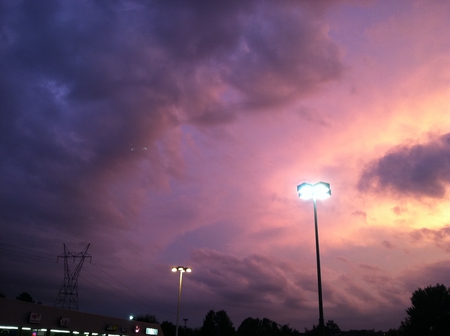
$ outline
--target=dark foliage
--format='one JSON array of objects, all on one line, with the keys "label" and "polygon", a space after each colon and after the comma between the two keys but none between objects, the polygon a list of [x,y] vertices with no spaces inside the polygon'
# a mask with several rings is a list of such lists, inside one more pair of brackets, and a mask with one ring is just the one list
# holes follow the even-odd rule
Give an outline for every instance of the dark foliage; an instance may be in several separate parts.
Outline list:
[{"label": "dark foliage", "polygon": [[217,313],[212,310],[210,310],[205,317],[203,323],[201,330],[201,336],[234,336],[236,333],[236,331],[231,320],[227,314],[225,310],[218,311]]},{"label": "dark foliage", "polygon": [[[176,325],[171,322],[165,321],[160,324],[162,330],[164,334],[164,336],[175,336],[176,334]],[[200,336],[201,330],[197,328],[195,329],[180,325],[179,328],[178,335],[181,336]]]},{"label": "dark foliage", "polygon": [[389,334],[382,331],[376,331],[372,329],[370,330],[361,329],[363,330],[353,330],[340,332],[338,335],[341,336],[386,336],[388,335],[392,336],[396,336],[398,334]]},{"label": "dark foliage", "polygon": [[176,325],[171,322],[165,321],[160,324],[160,325],[163,332],[164,336],[175,336],[176,334]]},{"label": "dark foliage", "polygon": [[[328,336],[336,336],[341,334],[341,331],[338,325],[332,320],[328,320],[325,325],[323,335]],[[319,335],[321,336],[322,334],[319,329],[319,326],[313,325],[313,329],[309,330],[305,328],[305,334],[308,335]]]},{"label": "dark foliage", "polygon": [[134,320],[139,321],[150,323],[160,324],[156,316],[154,315],[146,314],[144,315],[139,315],[135,317],[134,316]]},{"label": "dark foliage", "polygon": [[34,303],[35,302],[29,293],[25,292],[23,292],[17,296],[16,299],[17,300],[21,301]]},{"label": "dark foliage", "polygon": [[450,335],[450,289],[447,289],[444,285],[438,284],[435,286],[429,286],[423,289],[420,288],[413,293],[411,299],[412,306],[406,310],[408,316],[406,318],[401,324],[400,330],[402,335],[407,336],[446,336]]},{"label": "dark foliage", "polygon": [[282,336],[295,335],[299,335],[298,331],[289,327],[289,325],[281,325],[269,319],[265,318],[262,319],[249,317],[242,322],[237,331],[237,336],[268,336],[277,335]]}]

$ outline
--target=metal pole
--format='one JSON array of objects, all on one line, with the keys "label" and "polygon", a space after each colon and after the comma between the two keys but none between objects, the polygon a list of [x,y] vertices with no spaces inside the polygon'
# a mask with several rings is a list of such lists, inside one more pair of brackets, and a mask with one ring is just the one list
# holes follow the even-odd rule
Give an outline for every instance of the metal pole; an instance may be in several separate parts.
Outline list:
[{"label": "metal pole", "polygon": [[177,315],[176,324],[176,336],[178,336],[179,319],[180,303],[181,299],[182,283],[182,273],[184,272],[179,270],[180,276],[179,284],[178,299]]},{"label": "metal pole", "polygon": [[313,198],[314,210],[315,231],[316,247],[317,269],[318,288],[319,310],[319,322],[320,334],[324,336],[324,322],[323,309],[322,294],[321,275],[320,258],[319,245],[318,226],[317,215],[316,200],[317,199]]},{"label": "metal pole", "polygon": [[186,327],[187,329],[186,325],[188,320],[187,318],[183,318],[184,324],[184,330],[183,334],[186,335]]}]

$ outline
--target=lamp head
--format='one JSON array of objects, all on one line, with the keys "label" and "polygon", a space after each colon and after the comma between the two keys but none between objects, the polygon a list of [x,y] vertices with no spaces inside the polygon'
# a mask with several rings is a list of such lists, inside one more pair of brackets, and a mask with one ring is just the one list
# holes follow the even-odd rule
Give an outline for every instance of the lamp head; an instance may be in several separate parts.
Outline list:
[{"label": "lamp head", "polygon": [[322,200],[327,198],[331,196],[331,193],[330,184],[325,182],[319,182],[313,185],[308,183],[303,183],[297,186],[297,190],[298,194],[301,199],[308,200],[312,198],[316,199],[320,199]]},{"label": "lamp head", "polygon": [[188,273],[192,272],[192,269],[189,267],[180,266],[176,266],[175,268],[175,266],[171,268],[172,272],[188,272]]}]

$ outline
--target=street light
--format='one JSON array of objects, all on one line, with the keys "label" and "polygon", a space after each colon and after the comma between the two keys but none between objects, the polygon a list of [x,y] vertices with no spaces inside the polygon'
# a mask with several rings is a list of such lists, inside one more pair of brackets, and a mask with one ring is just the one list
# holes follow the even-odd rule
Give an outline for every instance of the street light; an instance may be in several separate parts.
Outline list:
[{"label": "street light", "polygon": [[177,312],[176,327],[176,336],[178,336],[179,315],[180,307],[181,296],[182,286],[182,274],[185,272],[189,273],[193,271],[192,270],[190,267],[178,266],[176,267],[172,267],[172,272],[176,272],[178,271],[180,275],[179,280],[178,300]]},{"label": "street light", "polygon": [[321,274],[320,261],[319,244],[318,227],[317,218],[316,199],[322,200],[327,198],[331,196],[330,184],[325,182],[319,182],[313,185],[308,183],[303,183],[297,186],[297,191],[300,198],[306,200],[313,199],[314,209],[315,234],[316,246],[317,270],[318,288],[319,310],[319,325],[320,331],[323,336],[324,332],[324,323],[323,308],[322,295]]},{"label": "street light", "polygon": [[186,335],[186,326],[188,319],[187,318],[183,318],[184,324],[184,333],[182,334]]}]

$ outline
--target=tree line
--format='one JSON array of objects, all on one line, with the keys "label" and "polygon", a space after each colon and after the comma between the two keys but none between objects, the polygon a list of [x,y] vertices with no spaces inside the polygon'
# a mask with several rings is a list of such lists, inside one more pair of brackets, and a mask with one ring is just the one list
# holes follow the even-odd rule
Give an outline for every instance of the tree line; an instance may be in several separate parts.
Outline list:
[{"label": "tree line", "polygon": [[[217,311],[210,310],[204,318],[202,327],[193,329],[185,326],[179,326],[178,336],[243,336],[250,335],[255,336],[276,335],[280,336],[301,335],[298,331],[289,327],[289,325],[281,325],[267,318],[262,319],[249,317],[245,319],[236,330],[231,320],[225,310]],[[165,321],[160,324],[165,336],[175,336],[176,326],[171,322]],[[144,315],[135,317],[135,320],[152,323],[159,323],[157,319],[154,315]]]},{"label": "tree line", "polygon": [[[325,324],[324,336],[363,336],[367,335],[376,336],[450,336],[450,289],[441,284],[424,288],[414,291],[411,297],[411,306],[406,309],[407,317],[402,321],[397,329],[391,329],[387,331],[359,330],[341,331],[339,327],[332,319]],[[307,329],[302,333],[295,329],[290,328],[289,325],[281,325],[267,318],[262,319],[249,317],[243,321],[236,330],[225,310],[215,312],[211,310],[206,314],[201,328],[193,329],[181,326],[179,330],[179,336],[278,336],[321,335],[318,326],[313,325],[311,329]],[[165,336],[175,336],[175,324],[166,321],[160,324]],[[153,315],[151,320],[145,320],[149,322],[159,323]]]},{"label": "tree line", "polygon": [[[400,324],[399,329],[392,329],[386,332],[370,330],[361,330],[341,331],[339,327],[332,319],[325,324],[324,336],[362,336],[366,335],[379,336],[450,336],[450,289],[440,283],[435,285],[417,289],[411,296],[411,307],[406,309],[407,317]],[[292,328],[288,324],[282,325],[267,318],[256,318],[248,317],[236,329],[225,310],[216,311],[210,310],[204,318],[202,327],[193,329],[185,326],[179,326],[179,336],[281,336],[318,335],[322,334],[314,324],[311,329],[305,328],[304,334]],[[175,336],[176,326],[171,322],[165,321],[160,323],[154,315],[147,314],[134,317],[135,320],[160,324],[165,336]],[[18,301],[35,302],[29,293],[23,292],[16,297]],[[0,298],[5,298],[4,294],[0,293]]]}]

